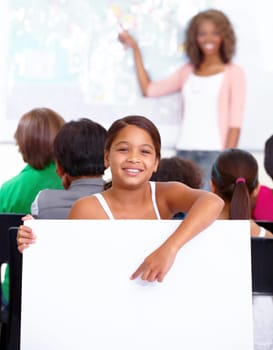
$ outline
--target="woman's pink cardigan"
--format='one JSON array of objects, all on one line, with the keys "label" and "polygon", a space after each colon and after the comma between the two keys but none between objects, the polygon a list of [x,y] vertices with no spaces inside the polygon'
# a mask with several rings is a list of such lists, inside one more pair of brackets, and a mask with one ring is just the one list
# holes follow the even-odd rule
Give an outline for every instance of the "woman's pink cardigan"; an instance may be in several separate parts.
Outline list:
[{"label": "woman's pink cardigan", "polygon": [[[232,63],[226,65],[224,72],[224,77],[219,96],[218,111],[218,124],[221,136],[222,148],[224,148],[229,128],[241,128],[242,126],[245,105],[246,89],[246,82],[245,75],[241,67]],[[168,78],[155,82],[151,82],[148,87],[147,96],[152,97],[156,97],[174,93],[180,90],[182,91],[184,85],[189,76],[193,71],[193,66],[189,64],[185,64]]]}]

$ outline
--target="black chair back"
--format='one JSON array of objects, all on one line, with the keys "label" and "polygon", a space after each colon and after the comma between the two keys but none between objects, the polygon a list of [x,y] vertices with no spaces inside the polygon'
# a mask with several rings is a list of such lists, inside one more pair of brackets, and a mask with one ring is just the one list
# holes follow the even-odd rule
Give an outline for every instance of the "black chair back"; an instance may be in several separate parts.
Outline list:
[{"label": "black chair back", "polygon": [[256,222],[259,226],[263,227],[267,230],[273,233],[273,221],[272,221],[256,220]]},{"label": "black chair back", "polygon": [[251,248],[252,270],[252,290],[253,294],[273,295],[273,239],[269,238],[255,237],[251,237]]},{"label": "black chair back", "polygon": [[6,350],[20,350],[20,342],[21,314],[21,300],[22,278],[22,265],[23,255],[18,251],[17,246],[17,235],[18,227],[10,227],[9,230],[10,245],[9,243],[10,251],[10,257],[9,261],[10,269],[10,295],[9,312],[9,316],[7,326],[7,343]]},{"label": "black chair back", "polygon": [[21,218],[26,215],[22,213],[17,214],[9,213],[0,213],[0,264],[1,264],[8,261],[9,257],[9,238],[8,231],[9,227],[13,227],[17,226],[17,227],[23,223],[21,219]]},{"label": "black chair back", "polygon": [[[16,318],[13,313],[13,310],[18,310],[18,305],[14,304],[14,301],[19,299],[14,298],[13,293],[17,293],[20,289],[21,261],[20,262],[21,256],[17,248],[17,243],[16,239],[18,226],[24,223],[20,220],[26,215],[22,213],[0,213],[0,280],[2,280],[1,272],[3,264],[8,263],[10,268],[10,304],[6,306],[2,304],[2,289],[0,284],[0,307],[1,305],[0,314],[0,350],[15,350],[19,349],[16,344],[17,344],[16,335],[13,342],[10,335],[15,333],[10,329],[14,328]],[[12,235],[9,231],[10,227],[13,227]]]}]

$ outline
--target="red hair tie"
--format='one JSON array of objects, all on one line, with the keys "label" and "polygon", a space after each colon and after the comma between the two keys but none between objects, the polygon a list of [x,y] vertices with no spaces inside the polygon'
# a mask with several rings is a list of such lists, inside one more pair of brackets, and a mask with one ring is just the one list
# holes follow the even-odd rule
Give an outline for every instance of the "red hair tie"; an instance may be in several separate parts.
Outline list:
[{"label": "red hair tie", "polygon": [[237,178],[235,182],[236,184],[241,183],[246,183],[246,181],[244,177],[241,177]]}]

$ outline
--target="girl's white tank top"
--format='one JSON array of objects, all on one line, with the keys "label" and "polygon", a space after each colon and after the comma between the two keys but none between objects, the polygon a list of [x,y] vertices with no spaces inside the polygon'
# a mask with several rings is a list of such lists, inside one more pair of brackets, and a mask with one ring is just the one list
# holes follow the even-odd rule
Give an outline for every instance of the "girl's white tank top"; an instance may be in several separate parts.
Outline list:
[{"label": "girl's white tank top", "polygon": [[[101,193],[97,193],[93,195],[98,199],[98,200],[100,204],[104,210],[110,220],[114,220],[115,219],[105,199]],[[150,181],[152,200],[153,205],[157,220],[161,219],[160,216],[156,201],[156,187],[155,182],[151,181]]]}]

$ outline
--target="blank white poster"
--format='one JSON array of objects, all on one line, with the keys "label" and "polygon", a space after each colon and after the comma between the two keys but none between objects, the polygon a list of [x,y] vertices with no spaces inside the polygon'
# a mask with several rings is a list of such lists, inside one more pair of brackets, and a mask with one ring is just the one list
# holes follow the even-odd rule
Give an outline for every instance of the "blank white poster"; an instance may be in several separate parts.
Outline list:
[{"label": "blank white poster", "polygon": [[37,242],[24,252],[23,263],[21,350],[73,350],[78,349],[111,350],[176,350],[180,349],[193,350],[201,349],[216,350],[253,350],[250,239],[250,230],[249,223],[244,221],[217,221],[185,245],[178,254],[173,266],[162,283],[148,283],[139,279],[132,281],[129,277],[148,254],[156,248],[172,233],[180,222],[175,220],[158,221],[154,220],[89,220],[32,220],[27,222],[37,235]]}]

